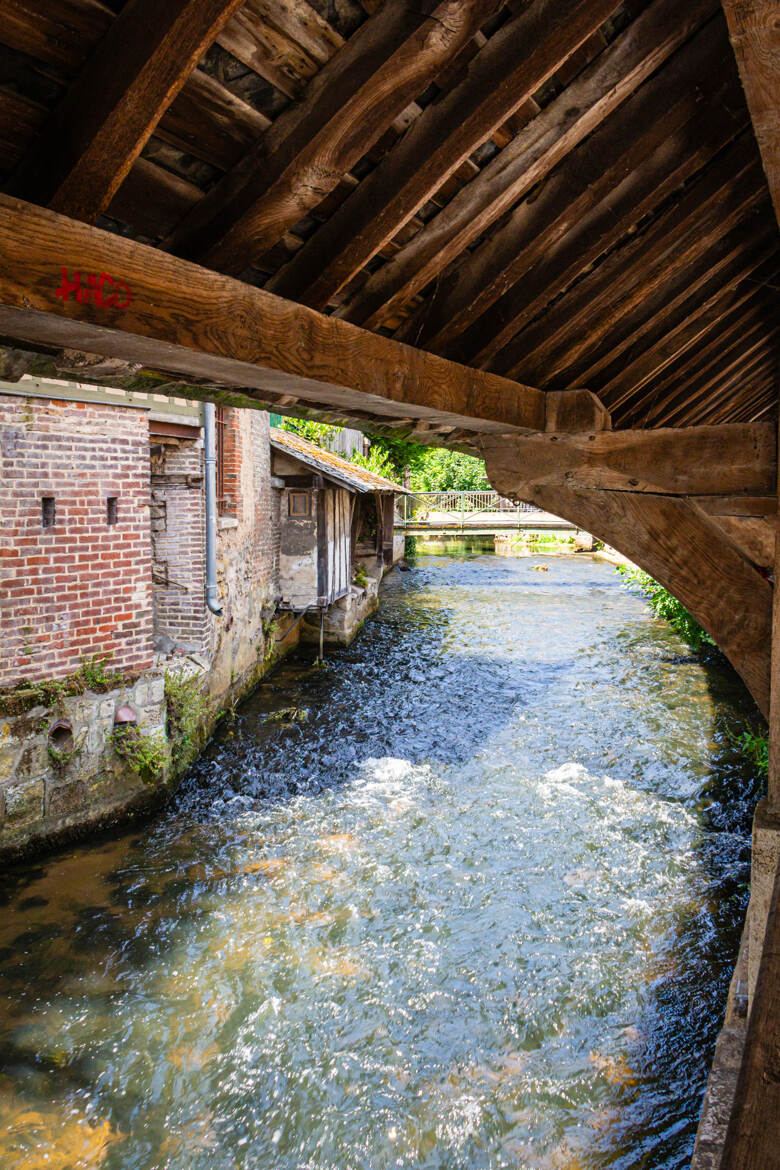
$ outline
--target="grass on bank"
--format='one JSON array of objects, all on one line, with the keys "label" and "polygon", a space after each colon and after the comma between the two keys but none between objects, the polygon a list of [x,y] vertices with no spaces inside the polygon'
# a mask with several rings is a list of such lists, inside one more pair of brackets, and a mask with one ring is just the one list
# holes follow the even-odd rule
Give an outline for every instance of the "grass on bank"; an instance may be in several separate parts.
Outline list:
[{"label": "grass on bank", "polygon": [[123,686],[131,685],[137,676],[126,674],[109,668],[110,655],[95,655],[83,659],[79,668],[68,676],[58,679],[42,680],[31,683],[24,681],[7,688],[0,690],[0,714],[11,716],[21,714],[36,706],[51,708],[59,705],[64,698],[89,692],[102,694]]},{"label": "grass on bank", "polygon": [[[625,585],[635,589],[643,595],[656,616],[666,621],[697,655],[711,649],[720,654],[714,641],[692,616],[682,603],[647,573],[633,566],[619,565],[616,570],[621,576]],[[768,729],[765,723],[754,725],[746,721],[736,727],[726,727],[725,734],[734,747],[764,776],[768,775],[769,762],[768,743]]]}]

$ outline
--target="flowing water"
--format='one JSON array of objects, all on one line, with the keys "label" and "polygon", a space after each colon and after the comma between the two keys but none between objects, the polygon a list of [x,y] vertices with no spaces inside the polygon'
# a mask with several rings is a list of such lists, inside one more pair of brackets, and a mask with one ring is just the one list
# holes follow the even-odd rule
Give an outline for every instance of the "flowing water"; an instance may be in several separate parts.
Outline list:
[{"label": "flowing water", "polygon": [[[750,708],[742,688],[723,666],[703,667],[618,579],[612,567],[587,557],[513,559],[465,555],[421,557],[412,572],[390,574],[380,609],[349,650],[334,652],[323,670],[304,657],[283,664],[224,726],[167,811],[142,828],[15,869],[4,882],[0,942],[0,1164],[5,1170],[93,1166],[139,1170],[385,1170],[391,1168],[609,1168],[666,1170],[686,1166],[744,911],[754,779],[730,747],[722,726]],[[292,704],[307,716],[273,718]]]}]

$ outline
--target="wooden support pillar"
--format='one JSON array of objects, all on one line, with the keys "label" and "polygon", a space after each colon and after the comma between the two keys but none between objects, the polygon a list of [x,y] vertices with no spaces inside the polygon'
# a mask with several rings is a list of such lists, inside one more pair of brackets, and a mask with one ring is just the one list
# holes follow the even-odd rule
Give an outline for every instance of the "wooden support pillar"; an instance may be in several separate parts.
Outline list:
[{"label": "wooden support pillar", "polygon": [[774,584],[773,603],[771,671],[771,688],[769,726],[769,770],[767,800],[767,808],[770,815],[780,818],[780,585],[780,513],[777,513],[775,540]]},{"label": "wooden support pillar", "polygon": [[780,1170],[780,1069],[777,1062],[780,1049],[780,1012],[778,1008],[778,989],[780,985],[780,870],[776,870],[774,880],[769,884],[770,900],[767,910],[767,926],[755,991],[752,1000],[743,1059],[738,1079],[734,1105],[729,1123],[720,1170]]}]

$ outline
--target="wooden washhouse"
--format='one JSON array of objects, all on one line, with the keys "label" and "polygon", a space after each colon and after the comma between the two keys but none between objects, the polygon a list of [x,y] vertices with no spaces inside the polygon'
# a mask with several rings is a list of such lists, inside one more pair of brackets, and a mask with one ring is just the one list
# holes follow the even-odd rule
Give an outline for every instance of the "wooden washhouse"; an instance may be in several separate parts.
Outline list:
[{"label": "wooden washhouse", "polygon": [[293,610],[326,609],[349,592],[352,581],[352,567],[356,557],[373,558],[382,566],[391,562],[393,543],[394,499],[404,488],[302,438],[294,433],[271,427],[272,473],[281,492],[279,522],[281,608]]}]

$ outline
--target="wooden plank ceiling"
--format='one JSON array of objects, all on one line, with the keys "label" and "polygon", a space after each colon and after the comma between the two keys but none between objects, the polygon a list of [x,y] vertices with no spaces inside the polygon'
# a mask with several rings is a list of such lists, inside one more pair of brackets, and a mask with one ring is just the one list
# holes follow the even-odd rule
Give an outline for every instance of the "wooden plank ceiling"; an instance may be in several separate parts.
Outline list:
[{"label": "wooden plank ceiling", "polygon": [[759,127],[763,161],[748,112],[752,67],[740,59],[741,79],[720,0],[386,0],[0,0],[0,190],[148,244],[413,346],[547,391],[586,387],[600,396],[618,428],[677,426],[767,419],[777,401],[776,295],[780,262],[778,228],[767,178],[771,118]]}]

